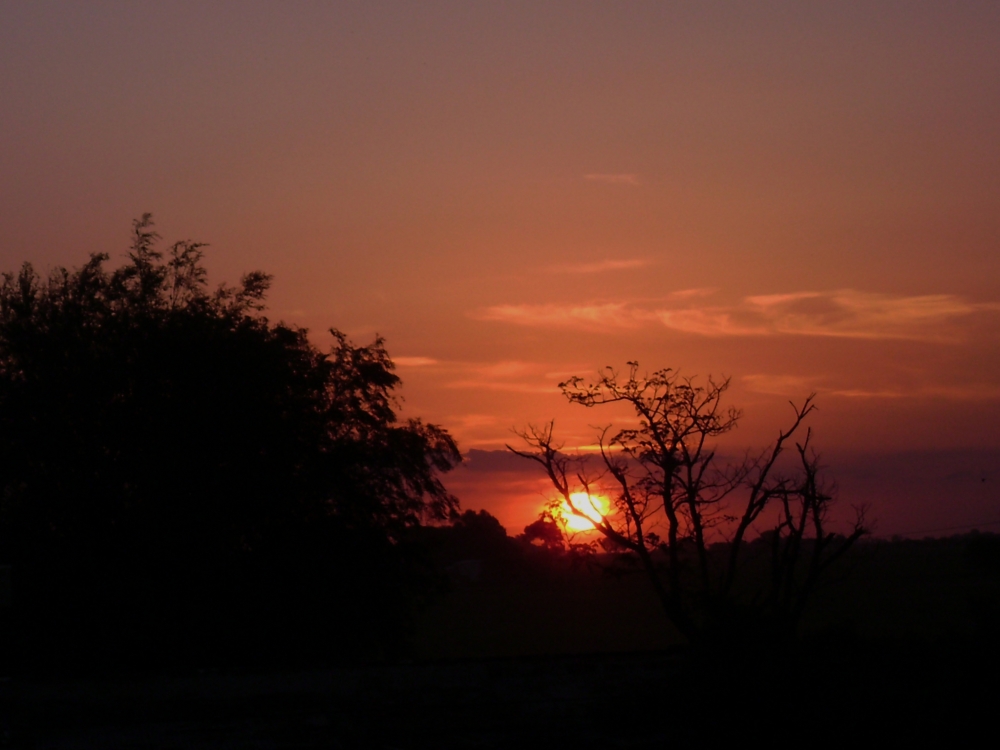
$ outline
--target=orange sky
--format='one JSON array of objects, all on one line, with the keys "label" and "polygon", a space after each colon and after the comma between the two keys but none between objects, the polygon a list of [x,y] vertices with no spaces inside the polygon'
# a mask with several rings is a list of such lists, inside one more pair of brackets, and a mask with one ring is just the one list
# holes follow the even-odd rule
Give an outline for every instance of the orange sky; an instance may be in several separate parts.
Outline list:
[{"label": "orange sky", "polygon": [[[565,407],[554,385],[565,377],[636,359],[645,366],[733,376],[732,401],[747,412],[733,444],[764,445],[787,414],[786,400],[818,392],[817,441],[840,471],[841,491],[873,500],[881,533],[1000,522],[1000,318],[1000,10],[996,3],[538,3],[112,3],[3,3],[0,15],[0,260],[5,271],[28,259],[41,268],[79,264],[90,251],[124,252],[131,219],[151,210],[165,239],[192,238],[211,243],[210,267],[220,281],[258,267],[276,275],[270,314],[316,331],[336,325],[361,342],[382,333],[405,381],[406,411],[447,426],[465,449],[494,450],[512,438],[510,428],[555,417],[569,445],[588,442],[598,415]],[[542,499],[532,477],[497,458],[489,470],[458,472],[453,483],[467,507],[489,507],[514,533],[531,519]]]}]

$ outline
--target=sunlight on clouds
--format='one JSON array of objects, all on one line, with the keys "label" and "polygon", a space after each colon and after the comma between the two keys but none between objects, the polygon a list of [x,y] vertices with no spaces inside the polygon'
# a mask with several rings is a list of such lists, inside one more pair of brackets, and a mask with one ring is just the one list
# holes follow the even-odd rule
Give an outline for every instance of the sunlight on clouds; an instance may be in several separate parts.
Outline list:
[{"label": "sunlight on clouds", "polygon": [[1000,386],[986,383],[974,383],[946,386],[931,384],[907,388],[893,387],[839,387],[817,384],[821,378],[759,373],[743,376],[740,380],[748,392],[792,398],[800,398],[810,393],[816,393],[828,396],[852,399],[936,399],[973,401],[1000,399]]},{"label": "sunlight on clouds", "polygon": [[500,305],[487,308],[472,316],[481,320],[505,322],[528,326],[600,329],[615,328],[636,328],[642,321],[636,315],[636,310],[625,303],[605,303],[588,305],[560,305],[556,304],[526,305]]},{"label": "sunlight on clouds", "polygon": [[767,326],[762,324],[753,325],[751,321],[741,320],[740,312],[719,308],[693,308],[687,309],[654,311],[655,317],[666,327],[678,331],[706,336],[731,336],[764,335],[771,333]]},{"label": "sunlight on clouds", "polygon": [[496,425],[500,419],[495,415],[479,414],[463,414],[449,417],[449,423],[458,423],[461,427],[470,428]]},{"label": "sunlight on clouds", "polygon": [[459,378],[445,384],[447,388],[464,389],[476,389],[522,393],[555,393],[559,391],[552,382],[543,376],[548,366],[536,363],[517,361],[502,361],[497,363],[466,365],[461,366],[461,374]]},{"label": "sunlight on clouds", "polygon": [[835,336],[859,338],[888,338],[934,340],[952,339],[955,333],[931,328],[991,307],[969,303],[954,295],[932,295],[896,297],[847,289],[830,292],[801,292],[792,294],[753,296],[745,299],[746,306],[769,321],[775,332],[802,335]]},{"label": "sunlight on clouds", "polygon": [[[908,395],[900,391],[892,390],[843,389],[828,391],[829,395],[850,398],[885,399],[895,399],[904,397]],[[921,394],[915,393],[911,396],[917,396]]]},{"label": "sunlight on clouds", "polygon": [[[598,443],[585,443],[576,445],[564,446],[564,450],[572,452],[591,453],[601,453],[602,451],[609,454],[621,452],[622,448],[618,445],[602,445]],[[634,420],[634,425],[626,425],[629,427],[639,424],[638,420]],[[616,422],[622,422],[622,420],[616,420]],[[618,426],[627,426],[625,425],[615,425]]]},{"label": "sunlight on clouds", "polygon": [[499,305],[471,314],[475,318],[527,326],[592,330],[634,329],[652,322],[658,322],[671,330],[703,336],[756,336],[777,335],[820,336],[865,339],[895,339],[954,344],[966,334],[958,323],[978,313],[996,313],[1000,308],[997,304],[970,303],[955,295],[894,296],[847,289],[827,292],[799,292],[784,294],[748,296],[735,305],[698,306],[697,299],[710,294],[715,290],[691,289],[667,295],[671,305],[640,304],[627,302],[606,302],[590,304],[543,304]]},{"label": "sunlight on clouds", "polygon": [[674,291],[667,295],[669,299],[688,299],[697,297],[701,297],[713,295],[720,290],[716,287],[700,287]]},{"label": "sunlight on clouds", "polygon": [[558,388],[550,385],[541,385],[519,382],[502,382],[473,379],[458,380],[445,383],[445,387],[455,389],[470,389],[519,393],[559,393]]},{"label": "sunlight on clouds", "polygon": [[866,398],[870,399],[889,398],[933,399],[961,401],[992,401],[1000,399],[1000,387],[993,384],[973,383],[953,386],[930,385],[908,390],[887,390],[845,389],[829,391],[830,395],[851,398]]},{"label": "sunlight on clouds", "polygon": [[575,264],[564,264],[551,267],[549,272],[572,274],[592,274],[613,271],[638,269],[650,265],[650,261],[643,259],[609,259],[600,261]]}]

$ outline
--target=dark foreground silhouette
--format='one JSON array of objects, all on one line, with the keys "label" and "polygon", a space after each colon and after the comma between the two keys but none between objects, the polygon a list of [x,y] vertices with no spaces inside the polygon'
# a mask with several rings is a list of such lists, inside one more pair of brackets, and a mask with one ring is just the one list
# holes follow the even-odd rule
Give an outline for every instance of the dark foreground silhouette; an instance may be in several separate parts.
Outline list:
[{"label": "dark foreground silhouette", "polygon": [[809,736],[814,744],[878,740],[958,740],[992,728],[1000,659],[1000,536],[980,534],[937,540],[867,542],[854,548],[844,565],[850,572],[821,590],[794,650],[777,659],[770,649],[692,651],[677,639],[649,637],[665,631],[666,619],[639,571],[610,570],[598,561],[541,544],[533,533],[510,538],[489,514],[466,512],[453,525],[426,529],[423,541],[429,559],[447,571],[444,590],[419,612],[406,659],[392,658],[341,667],[285,669],[215,667],[83,678],[19,677],[10,696],[8,722],[18,747],[81,747],[511,747],[534,741],[549,747],[662,747],[678,742],[747,741],[768,731],[777,745]]},{"label": "dark foreground silhouette", "polygon": [[737,681],[693,674],[689,665],[662,654],[511,659],[495,662],[401,665],[287,673],[252,678],[213,674],[141,682],[87,683],[22,687],[14,736],[17,746],[59,748],[220,748],[521,747],[671,747],[678,743],[746,743],[765,733],[776,746],[799,745],[806,736],[813,747],[869,741],[964,741],[991,734],[997,694],[990,672],[974,664],[955,669],[952,657],[975,658],[973,653],[934,654],[898,649],[892,653],[848,651],[813,663],[819,669],[850,668],[850,679],[830,678],[806,669],[784,673],[781,681],[750,673]]},{"label": "dark foreground silhouette", "polygon": [[77,271],[57,269],[44,279],[29,266],[4,276],[0,291],[0,563],[10,566],[14,603],[7,629],[9,668],[20,674],[120,672],[193,667],[338,663],[384,656],[399,650],[413,603],[433,582],[408,540],[410,531],[426,520],[448,518],[458,506],[437,477],[461,459],[447,432],[419,421],[399,422],[393,410],[397,378],[381,340],[358,348],[335,330],[332,350],[319,352],[302,329],[270,322],[262,313],[269,277],[248,273],[238,286],[207,289],[200,245],[181,241],[161,253],[148,216],[135,223],[133,244],[125,266],[108,271],[106,255],[95,255]]},{"label": "dark foreground silhouette", "polygon": [[[160,253],[147,217],[138,223],[126,265],[110,272],[100,254],[79,269],[41,278],[29,267],[5,276],[0,291],[0,742],[15,747],[506,747],[528,743],[553,747],[660,747],[682,741],[836,739],[958,736],[993,715],[1000,637],[1000,547],[995,536],[852,546],[843,553],[845,580],[816,591],[794,637],[781,642],[705,638],[691,649],[657,606],[655,593],[628,557],[568,547],[557,525],[542,519],[514,539],[486,512],[462,514],[439,478],[461,458],[446,431],[432,425],[397,420],[392,396],[398,382],[381,340],[358,348],[336,331],[330,352],[317,351],[303,330],[268,321],[262,310],[268,277],[250,273],[238,286],[207,290],[199,245],[181,242]],[[738,550],[754,583],[753,561],[768,540],[746,540]]]}]

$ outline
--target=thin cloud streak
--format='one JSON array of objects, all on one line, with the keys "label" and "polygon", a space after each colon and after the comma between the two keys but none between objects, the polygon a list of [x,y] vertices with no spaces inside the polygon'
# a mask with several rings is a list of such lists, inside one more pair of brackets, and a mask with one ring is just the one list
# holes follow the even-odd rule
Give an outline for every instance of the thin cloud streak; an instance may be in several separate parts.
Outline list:
[{"label": "thin cloud streak", "polygon": [[955,295],[897,296],[843,289],[826,292],[805,291],[786,294],[748,296],[735,305],[698,305],[698,298],[709,295],[713,290],[685,290],[667,296],[673,304],[648,307],[629,302],[604,302],[585,304],[497,305],[470,314],[473,318],[527,326],[612,331],[632,329],[654,322],[674,331],[709,337],[795,335],[881,340],[890,339],[945,343],[955,343],[964,337],[960,321],[977,314],[999,312],[1000,305],[993,303],[971,303]]},{"label": "thin cloud streak", "polygon": [[924,386],[911,391],[897,390],[878,390],[872,391],[860,389],[830,390],[829,395],[850,398],[866,398],[873,399],[880,398],[939,399],[955,401],[992,401],[1000,399],[1000,387],[990,384],[968,384],[955,386]]},{"label": "thin cloud streak", "polygon": [[566,264],[554,266],[549,269],[552,273],[577,274],[592,274],[642,268],[650,265],[650,261],[645,259],[609,259],[600,261],[576,264]]},{"label": "thin cloud streak", "polygon": [[559,392],[551,380],[544,374],[551,369],[551,364],[509,360],[489,363],[471,363],[453,362],[446,365],[452,378],[443,382],[443,387],[450,389],[471,389],[475,390],[534,394]]},{"label": "thin cloud streak", "polygon": [[899,297],[848,290],[829,292],[802,292],[791,294],[747,297],[745,301],[749,309],[772,321],[775,332],[801,335],[834,336],[863,338],[936,339],[943,333],[927,330],[931,327],[984,310],[995,309],[994,305],[977,305],[967,302],[956,296],[943,294]]},{"label": "thin cloud streak", "polygon": [[445,383],[445,387],[452,389],[468,389],[520,393],[558,393],[559,389],[553,386],[537,385],[519,382],[501,382],[481,380],[462,380]]},{"label": "thin cloud streak", "polygon": [[687,333],[713,337],[718,336],[737,336],[768,335],[774,332],[765,324],[745,319],[740,310],[721,308],[690,308],[674,310],[659,310],[654,312],[654,316],[667,328]]},{"label": "thin cloud streak", "polygon": [[667,297],[674,300],[710,296],[720,291],[717,287],[699,287],[674,291],[669,293]]},{"label": "thin cloud streak", "polygon": [[811,393],[851,399],[937,399],[960,401],[990,401],[1000,399],[1000,386],[987,383],[971,383],[956,385],[942,385],[930,384],[907,388],[892,387],[874,388],[852,387],[835,387],[821,384],[821,378],[757,373],[744,376],[740,379],[747,391],[755,393],[793,398],[800,398]]},{"label": "thin cloud streak", "polygon": [[643,320],[637,316],[637,310],[624,303],[607,303],[587,305],[561,305],[555,304],[529,305],[502,305],[490,307],[471,315],[479,320],[511,323],[524,326],[558,328],[580,328],[590,330],[637,328]]}]

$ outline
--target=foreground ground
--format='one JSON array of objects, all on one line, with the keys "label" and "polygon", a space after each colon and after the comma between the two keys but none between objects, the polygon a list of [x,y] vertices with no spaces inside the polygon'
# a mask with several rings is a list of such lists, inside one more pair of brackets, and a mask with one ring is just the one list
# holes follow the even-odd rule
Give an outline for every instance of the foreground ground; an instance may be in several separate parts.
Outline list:
[{"label": "foreground ground", "polygon": [[41,749],[100,748],[498,748],[531,745],[553,748],[666,747],[679,743],[766,737],[777,743],[806,736],[823,743],[871,738],[925,740],[935,734],[950,740],[979,731],[990,732],[1000,690],[999,596],[993,558],[971,558],[963,540],[871,545],[855,556],[842,579],[828,586],[815,604],[802,648],[789,661],[777,665],[767,653],[719,651],[696,659],[678,645],[640,579],[571,568],[530,575],[507,575],[486,565],[460,567],[447,594],[423,612],[415,630],[409,660],[331,669],[259,672],[206,668],[159,675],[83,678],[20,676],[1,684],[5,746]]},{"label": "foreground ground", "polygon": [[590,748],[669,747],[679,741],[736,740],[762,735],[785,741],[804,735],[826,741],[847,741],[858,738],[925,739],[932,735],[955,739],[984,730],[991,732],[997,694],[995,671],[970,651],[924,654],[898,648],[861,658],[857,652],[783,672],[781,680],[761,672],[713,674],[670,652],[390,665],[258,675],[209,673],[157,678],[22,682],[9,697],[7,746],[59,750],[78,748],[421,748],[496,748],[524,746]]}]

